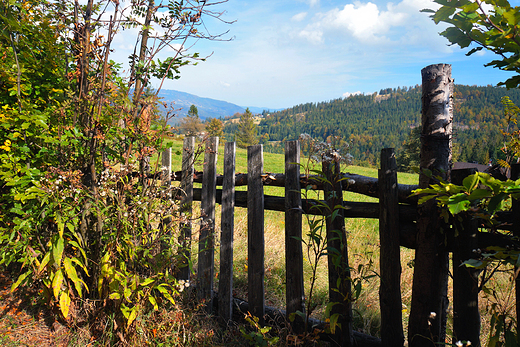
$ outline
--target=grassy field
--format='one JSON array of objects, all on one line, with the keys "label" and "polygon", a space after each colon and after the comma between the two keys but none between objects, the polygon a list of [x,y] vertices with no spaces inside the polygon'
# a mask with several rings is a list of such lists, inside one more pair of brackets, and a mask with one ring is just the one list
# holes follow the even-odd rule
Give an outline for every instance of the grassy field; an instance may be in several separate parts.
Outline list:
[{"label": "grassy field", "polygon": [[[363,284],[361,295],[353,305],[354,311],[355,329],[378,337],[380,327],[379,308],[379,280],[378,275],[380,262],[378,220],[374,219],[345,219],[348,237],[349,257],[353,280],[358,279]],[[264,234],[266,247],[265,260],[266,305],[285,308],[285,270],[284,217],[283,213],[274,211],[265,211],[265,219]],[[235,214],[234,269],[234,284],[236,296],[247,300],[247,214],[245,208],[236,208]],[[402,270],[401,283],[403,323],[406,335],[412,292],[414,251],[401,247],[401,266]],[[492,280],[496,285],[498,291],[503,291],[505,299],[498,300],[482,294],[480,304],[482,315],[482,342],[484,343],[489,335],[490,328],[489,319],[486,315],[489,307],[495,303],[503,312],[511,310],[512,304],[506,289],[511,282],[505,275],[504,279],[497,277]],[[318,304],[313,312],[313,317],[324,319],[324,308],[327,303],[328,283],[326,257],[319,262],[313,299]],[[264,172],[277,173],[284,173],[284,155],[264,153]],[[306,297],[308,299],[311,278],[311,265],[309,259],[314,258],[304,247],[304,262]],[[180,170],[182,145],[180,140],[172,140],[171,144],[174,154],[172,162],[172,170]],[[377,169],[353,166],[342,167],[342,171],[371,177],[377,177]],[[237,149],[236,158],[236,173],[247,173],[247,152],[243,149]],[[376,202],[377,199],[349,192],[344,192],[343,199],[347,201]],[[398,173],[398,181],[402,184],[418,184],[418,174]],[[284,196],[284,188],[265,186],[264,194]],[[219,251],[217,247],[216,258],[215,283],[218,284]],[[217,205],[216,226],[220,226],[220,209]],[[222,159],[219,157],[217,173],[222,173]],[[202,170],[203,157],[199,160],[196,169]],[[447,329],[448,337],[451,332],[451,320],[449,320]],[[304,215],[304,226],[303,235],[307,234],[306,221]],[[219,154],[223,154],[223,145],[220,145]],[[196,252],[196,241],[194,240],[194,255]],[[217,240],[220,233],[218,229],[216,234]],[[451,278],[449,293],[451,298]],[[301,163],[306,163],[303,157]]]},{"label": "grassy field", "polygon": [[[379,328],[379,312],[378,293],[379,283],[377,274],[379,270],[379,240],[378,221],[374,219],[346,219],[346,227],[348,237],[350,264],[353,269],[352,276],[359,279],[375,275],[368,280],[362,280],[363,288],[361,296],[354,305],[355,311],[356,329],[378,336]],[[274,211],[265,211],[265,241],[266,245],[265,266],[266,305],[285,308],[285,270],[284,217],[283,213]],[[247,300],[247,214],[245,208],[236,208],[235,217],[234,268],[234,284],[237,295]],[[314,295],[314,299],[318,304],[312,316],[323,319],[324,308],[327,303],[328,283],[326,258],[322,258],[319,262]],[[412,269],[407,265],[413,258],[413,251],[402,248],[403,286],[403,307],[404,319],[406,323],[410,304]],[[278,154],[264,153],[264,172],[277,173],[284,173],[284,155]],[[237,148],[236,159],[236,173],[247,173],[247,150]],[[182,145],[180,141],[172,141],[171,145],[174,155],[172,159],[172,170],[179,170],[181,166],[181,155]],[[373,177],[377,177],[377,169],[353,166],[345,166],[341,171]],[[305,285],[307,292],[310,287],[311,266],[308,259],[313,259],[312,253],[307,253],[304,246]],[[377,199],[354,193],[344,192],[344,200],[353,201],[376,202]],[[399,173],[398,178],[401,184],[417,184],[418,176],[414,174]],[[284,188],[265,186],[264,194],[284,196]],[[223,173],[222,161],[219,157],[217,173]],[[220,225],[220,211],[217,206],[216,226]],[[203,157],[199,160],[195,170],[202,170]],[[218,250],[216,250],[216,273],[218,273]],[[304,217],[304,235],[309,231]],[[219,154],[223,154],[223,144],[220,145]],[[307,160],[302,158],[302,164]],[[215,279],[218,284],[218,275]]]}]

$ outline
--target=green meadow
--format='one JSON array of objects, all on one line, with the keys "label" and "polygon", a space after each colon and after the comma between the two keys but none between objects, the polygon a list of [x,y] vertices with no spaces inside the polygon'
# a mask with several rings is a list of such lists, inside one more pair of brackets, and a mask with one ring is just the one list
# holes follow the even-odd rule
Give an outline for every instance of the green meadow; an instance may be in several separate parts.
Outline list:
[{"label": "green meadow", "polygon": [[[379,240],[378,221],[374,219],[346,219],[346,229],[348,234],[349,260],[352,271],[352,278],[362,283],[362,293],[354,305],[355,328],[368,334],[379,335],[379,308],[378,295],[379,281],[377,275],[379,271]],[[285,266],[284,213],[275,211],[265,211],[264,235],[265,239],[265,273],[266,305],[281,308],[285,308]],[[243,208],[236,208],[235,213],[234,246],[234,288],[237,297],[247,300],[247,210]],[[313,298],[316,305],[311,316],[324,320],[324,309],[328,301],[328,279],[326,258],[324,257],[319,261]],[[402,248],[401,260],[403,271],[402,279],[403,293],[403,323],[407,322],[407,316],[411,299],[411,287],[413,270],[409,265],[414,255],[412,250]],[[284,173],[284,154],[264,153],[264,172],[273,173]],[[178,140],[169,140],[168,146],[172,146],[172,171],[179,171],[181,166],[182,141]],[[311,278],[311,262],[314,257],[304,245],[304,265],[306,294],[308,299]],[[236,148],[236,173],[247,173],[247,149]],[[343,166],[341,171],[377,178],[377,169],[354,166]],[[215,284],[218,289],[219,241],[220,209],[217,205],[216,222],[216,233],[217,243],[216,255]],[[376,202],[377,199],[345,191],[343,198],[347,201]],[[399,184],[418,184],[417,174],[398,173]],[[265,186],[264,194],[284,196],[284,188]],[[193,254],[196,254],[197,226],[194,226]],[[222,156],[217,159],[217,173],[222,174]],[[307,216],[304,216],[303,240],[308,232]],[[196,163],[196,170],[201,171],[203,159],[201,154]],[[224,147],[221,142],[218,154],[223,155]],[[307,160],[302,154],[301,162],[305,167]],[[245,190],[246,186],[236,188]],[[194,215],[198,213],[195,208]]]}]

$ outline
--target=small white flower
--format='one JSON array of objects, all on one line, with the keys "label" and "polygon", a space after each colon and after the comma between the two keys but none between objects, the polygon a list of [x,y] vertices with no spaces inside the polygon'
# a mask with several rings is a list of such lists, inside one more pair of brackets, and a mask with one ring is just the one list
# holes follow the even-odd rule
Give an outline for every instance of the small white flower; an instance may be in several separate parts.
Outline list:
[{"label": "small white flower", "polygon": [[126,211],[123,216],[126,217],[128,217],[128,213]]},{"label": "small white flower", "polygon": [[430,312],[429,319],[433,319],[432,320],[436,318],[436,313],[434,312]]},{"label": "small white flower", "polygon": [[472,345],[471,341],[468,340],[466,343],[466,346],[471,346]]},{"label": "small white flower", "polygon": [[460,341],[458,341],[454,344],[458,347],[462,347],[463,345],[464,344]]}]

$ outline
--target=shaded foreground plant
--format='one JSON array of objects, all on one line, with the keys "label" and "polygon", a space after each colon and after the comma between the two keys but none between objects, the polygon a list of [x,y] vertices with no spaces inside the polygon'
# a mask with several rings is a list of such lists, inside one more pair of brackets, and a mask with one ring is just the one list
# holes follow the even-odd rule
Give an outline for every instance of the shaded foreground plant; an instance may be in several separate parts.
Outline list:
[{"label": "shaded foreground plant", "polygon": [[[9,1],[0,3],[0,47],[2,51],[0,93],[0,265],[18,275],[11,288],[35,286],[41,288],[41,300],[58,311],[64,321],[90,321],[100,317],[110,317],[114,340],[126,341],[125,336],[132,333],[137,317],[166,303],[172,305],[185,284],[177,281],[175,276],[182,261],[178,227],[180,222],[191,222],[178,212],[183,193],[166,184],[157,183],[163,169],[159,162],[151,163],[149,158],[163,151],[163,138],[172,132],[167,123],[172,111],[160,112],[157,92],[149,88],[150,79],[178,79],[180,67],[201,60],[197,53],[190,54],[184,47],[193,38],[219,39],[201,29],[205,16],[220,18],[221,13],[208,10],[216,3],[193,1],[169,1],[157,4],[153,1],[134,1],[124,8],[117,2],[101,2],[89,0],[82,6],[78,2],[37,0]],[[121,64],[109,60],[115,36],[122,28],[143,28],[136,38],[136,53],[130,56],[130,77],[124,79],[120,74]],[[182,44],[165,60],[158,59],[158,54],[178,40]]]}]

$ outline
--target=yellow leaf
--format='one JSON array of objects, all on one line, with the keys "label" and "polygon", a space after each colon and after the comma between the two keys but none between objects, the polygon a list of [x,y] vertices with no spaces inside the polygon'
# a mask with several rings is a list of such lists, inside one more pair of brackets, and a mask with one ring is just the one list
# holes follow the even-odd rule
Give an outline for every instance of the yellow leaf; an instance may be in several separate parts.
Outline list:
[{"label": "yellow leaf", "polygon": [[59,303],[61,311],[65,319],[66,318],[68,317],[71,301],[69,296],[67,292],[66,291],[62,292],[62,293],[60,297]]}]

